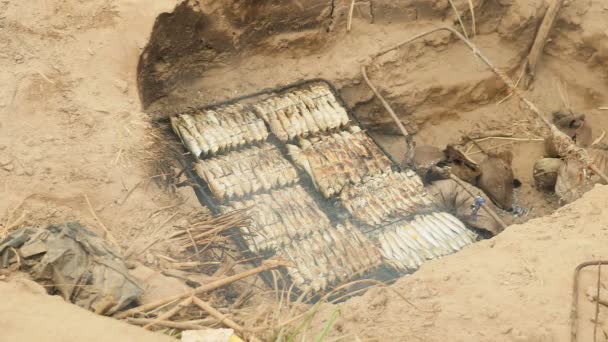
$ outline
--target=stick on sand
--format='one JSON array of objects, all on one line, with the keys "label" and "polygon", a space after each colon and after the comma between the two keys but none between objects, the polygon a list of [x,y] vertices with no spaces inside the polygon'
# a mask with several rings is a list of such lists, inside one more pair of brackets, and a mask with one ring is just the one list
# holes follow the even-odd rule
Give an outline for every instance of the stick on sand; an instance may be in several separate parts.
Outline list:
[{"label": "stick on sand", "polygon": [[122,319],[137,313],[145,312],[156,308],[160,306],[176,300],[184,299],[184,298],[211,291],[237,281],[256,274],[283,266],[290,266],[286,262],[271,260],[266,260],[260,266],[235,275],[224,278],[196,288],[192,290],[184,292],[185,293],[175,295],[150,303],[136,307],[114,315],[115,318]]}]

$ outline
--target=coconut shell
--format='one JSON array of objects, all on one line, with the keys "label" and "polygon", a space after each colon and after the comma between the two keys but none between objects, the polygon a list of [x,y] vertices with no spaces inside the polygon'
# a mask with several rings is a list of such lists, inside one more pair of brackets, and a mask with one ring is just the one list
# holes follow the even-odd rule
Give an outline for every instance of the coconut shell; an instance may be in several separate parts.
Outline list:
[{"label": "coconut shell", "polygon": [[553,191],[556,183],[559,169],[562,164],[562,160],[557,158],[542,158],[537,161],[534,166],[533,173],[533,177],[535,181],[536,186],[540,189]]}]

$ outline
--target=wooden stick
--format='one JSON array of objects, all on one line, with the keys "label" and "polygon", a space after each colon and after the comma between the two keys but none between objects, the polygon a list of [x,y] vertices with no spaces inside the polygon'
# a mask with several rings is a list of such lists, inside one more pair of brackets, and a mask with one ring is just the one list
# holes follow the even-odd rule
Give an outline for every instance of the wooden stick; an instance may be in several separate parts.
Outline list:
[{"label": "wooden stick", "polygon": [[[574,144],[571,138],[566,135],[550,122],[535,104],[526,98],[523,94],[515,85],[511,79],[493,65],[485,55],[472,43],[456,30],[450,27],[439,27],[412,37],[390,48],[383,50],[372,57],[372,59],[426,36],[439,31],[447,31],[452,33],[468,47],[473,53],[477,57],[483,61],[511,90],[528,108],[540,120],[550,129],[552,138],[556,140],[561,140],[567,144],[563,146],[558,146],[558,152],[560,156],[564,157],[571,155],[583,163],[583,165],[595,172],[605,183],[608,183],[608,177],[595,165],[590,163],[590,159],[586,150]],[[367,84],[371,87],[371,83],[367,79]],[[362,71],[365,71],[365,66],[362,66]],[[377,90],[373,93],[377,94]]]},{"label": "wooden stick", "polygon": [[151,322],[147,324],[143,327],[145,330],[150,330],[150,328],[158,323],[158,322],[167,320],[169,319],[176,314],[182,309],[185,307],[189,306],[193,301],[193,297],[189,297],[179,303],[175,306],[164,313],[160,315]]},{"label": "wooden stick", "polygon": [[284,261],[270,260],[263,261],[261,266],[251,269],[241,273],[218,280],[185,292],[162,299],[130,309],[114,315],[115,318],[122,319],[137,313],[145,312],[156,308],[169,302],[211,291],[245,278],[262,272],[278,268],[284,266],[291,266]]},{"label": "wooden stick", "polygon": [[524,83],[527,90],[533,81],[534,81],[537,65],[539,61],[556,18],[559,11],[562,6],[564,0],[553,0],[549,6],[546,12],[542,22],[538,30],[536,37],[526,61],[525,67],[526,73],[526,78]]},{"label": "wooden stick", "polygon": [[384,107],[390,115],[398,127],[401,132],[403,136],[407,138],[409,134],[395,113],[392,108],[371,82],[368,77],[365,66],[361,66],[361,72],[363,77],[366,83],[370,89],[374,94],[381,102]]},{"label": "wooden stick", "polygon": [[[482,208],[501,226],[503,230],[507,228],[507,226],[503,220],[485,203],[482,203]],[[474,198],[477,196],[474,193],[470,191],[464,181],[452,174],[450,174],[450,178],[460,185],[467,193]]]},{"label": "wooden stick", "polygon": [[121,247],[108,229],[99,218],[96,214],[90,201],[87,195],[88,194],[84,194],[84,197],[87,204],[90,212],[91,214],[104,231],[105,233],[105,237],[107,237],[109,241],[116,246],[121,253],[122,253],[122,251]]},{"label": "wooden stick", "polygon": [[597,109],[602,110],[608,110],[608,107],[600,107]]}]

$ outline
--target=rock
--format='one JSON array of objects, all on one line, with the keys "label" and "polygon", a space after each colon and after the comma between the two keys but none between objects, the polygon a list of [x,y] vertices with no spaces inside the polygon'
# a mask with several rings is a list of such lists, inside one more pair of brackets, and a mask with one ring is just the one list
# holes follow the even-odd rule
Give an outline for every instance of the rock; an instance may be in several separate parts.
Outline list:
[{"label": "rock", "polygon": [[559,169],[562,164],[562,160],[557,158],[542,158],[537,161],[534,166],[533,171],[533,175],[535,182],[536,186],[540,189],[553,191],[556,183]]},{"label": "rock", "polygon": [[2,166],[2,167],[5,171],[9,171],[9,172],[14,170],[14,164],[10,163],[8,164]]}]

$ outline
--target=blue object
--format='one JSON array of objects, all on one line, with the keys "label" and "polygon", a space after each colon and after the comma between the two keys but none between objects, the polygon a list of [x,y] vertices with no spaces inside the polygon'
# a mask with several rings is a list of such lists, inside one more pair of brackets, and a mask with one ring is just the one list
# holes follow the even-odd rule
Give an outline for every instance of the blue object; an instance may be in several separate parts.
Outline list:
[{"label": "blue object", "polygon": [[476,195],[474,203],[472,206],[472,210],[471,219],[474,221],[476,221],[478,216],[478,212],[481,207],[486,201],[485,197],[477,196]]}]

